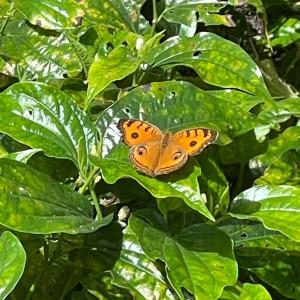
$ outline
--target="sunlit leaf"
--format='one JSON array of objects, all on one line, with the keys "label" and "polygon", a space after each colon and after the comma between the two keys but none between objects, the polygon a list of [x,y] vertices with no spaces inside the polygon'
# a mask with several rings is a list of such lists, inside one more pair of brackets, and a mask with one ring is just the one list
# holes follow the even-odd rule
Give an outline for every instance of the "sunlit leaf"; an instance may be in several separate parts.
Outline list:
[{"label": "sunlit leaf", "polygon": [[[78,167],[87,166],[87,154],[97,143],[96,130],[89,118],[82,112],[67,94],[52,87],[41,83],[20,83],[12,86],[0,95],[0,131],[29,146],[42,149],[46,155],[63,158],[67,158],[73,161]],[[78,147],[80,142],[82,147]]]},{"label": "sunlit leaf", "polygon": [[14,2],[16,9],[26,16],[26,17],[32,24],[37,25],[46,29],[66,29],[75,27],[80,25],[80,21],[84,14],[83,10],[81,9],[80,4],[75,1],[69,0],[60,1],[58,0],[33,0],[29,2],[20,0],[15,0]]},{"label": "sunlit leaf", "polygon": [[[56,37],[39,35],[39,33],[28,26],[24,20],[9,22],[4,31],[5,35],[0,38],[1,45],[0,54],[10,59],[10,61],[15,63],[26,69],[27,72],[33,73],[36,77],[43,78],[47,77],[48,81],[51,78],[58,78],[62,79],[67,75],[74,77],[80,72],[82,68],[76,52],[74,48],[65,35],[61,34]],[[28,3],[23,1],[21,2]]]},{"label": "sunlit leaf", "polygon": [[231,207],[231,214],[236,217],[242,219],[260,219],[268,229],[278,230],[287,236],[297,241],[300,241],[300,227],[294,224],[299,224],[300,220],[300,202],[299,204],[300,189],[292,186],[255,186],[239,194],[233,201]]},{"label": "sunlit leaf", "polygon": [[22,245],[16,236],[7,231],[2,233],[0,237],[0,254],[1,252],[0,261],[0,298],[5,299],[8,294],[12,291],[22,275],[24,270],[26,259],[26,254]]},{"label": "sunlit leaf", "polygon": [[[87,198],[72,190],[67,186],[62,185],[46,175],[22,163],[13,160],[5,159],[0,159],[0,209],[2,212],[0,216],[0,223],[14,230],[31,233],[40,233],[44,234],[56,232],[66,232],[74,234],[81,232],[91,232],[102,226],[102,223],[93,219],[93,207]],[[107,220],[101,220],[105,223]]]}]

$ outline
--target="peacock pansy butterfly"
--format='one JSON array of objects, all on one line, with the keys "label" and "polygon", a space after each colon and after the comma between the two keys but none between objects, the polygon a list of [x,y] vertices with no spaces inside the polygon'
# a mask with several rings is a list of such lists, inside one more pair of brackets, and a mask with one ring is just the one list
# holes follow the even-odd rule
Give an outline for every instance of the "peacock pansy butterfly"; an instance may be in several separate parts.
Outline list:
[{"label": "peacock pansy butterfly", "polygon": [[140,171],[150,176],[154,177],[158,175],[167,174],[176,170],[183,166],[186,162],[189,156],[193,156],[198,154],[209,144],[215,141],[218,136],[218,132],[214,130],[203,128],[194,128],[183,130],[173,134],[169,132],[164,133],[157,127],[149,123],[140,120],[132,119],[121,119],[118,123],[118,127],[122,134],[123,140],[130,147],[130,159],[134,166]]}]

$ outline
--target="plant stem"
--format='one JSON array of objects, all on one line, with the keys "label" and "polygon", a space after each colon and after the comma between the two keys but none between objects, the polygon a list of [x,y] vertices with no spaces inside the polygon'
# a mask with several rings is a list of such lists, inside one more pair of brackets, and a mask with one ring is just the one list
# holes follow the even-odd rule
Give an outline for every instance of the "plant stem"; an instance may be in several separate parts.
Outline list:
[{"label": "plant stem", "polygon": [[87,187],[89,187],[90,184],[96,174],[99,170],[99,168],[95,167],[91,172],[83,185],[79,190],[78,192],[81,194],[83,194],[85,191]]},{"label": "plant stem", "polygon": [[155,33],[156,26],[158,21],[157,16],[157,11],[156,0],[152,0],[153,15],[152,24],[151,36],[153,36]]},{"label": "plant stem", "polygon": [[94,205],[98,216],[99,222],[103,217],[99,203],[97,196],[94,190],[94,188],[92,184],[93,183],[90,183],[89,188],[92,198]]}]

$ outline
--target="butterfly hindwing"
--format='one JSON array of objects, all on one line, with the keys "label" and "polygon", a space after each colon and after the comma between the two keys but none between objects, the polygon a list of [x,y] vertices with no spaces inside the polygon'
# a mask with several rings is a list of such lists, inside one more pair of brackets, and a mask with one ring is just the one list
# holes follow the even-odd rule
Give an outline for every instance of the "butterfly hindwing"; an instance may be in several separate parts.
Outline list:
[{"label": "butterfly hindwing", "polygon": [[118,123],[118,128],[121,130],[122,134],[123,140],[128,146],[132,146],[140,144],[150,140],[160,139],[162,135],[162,134],[159,128],[149,123],[140,120],[132,119],[121,119]]},{"label": "butterfly hindwing", "polygon": [[199,154],[208,144],[212,143],[216,140],[218,136],[218,132],[214,130],[203,128],[195,128],[191,129],[188,129],[180,131],[176,133],[172,136],[172,139],[177,143],[183,147],[187,154],[191,156]]}]

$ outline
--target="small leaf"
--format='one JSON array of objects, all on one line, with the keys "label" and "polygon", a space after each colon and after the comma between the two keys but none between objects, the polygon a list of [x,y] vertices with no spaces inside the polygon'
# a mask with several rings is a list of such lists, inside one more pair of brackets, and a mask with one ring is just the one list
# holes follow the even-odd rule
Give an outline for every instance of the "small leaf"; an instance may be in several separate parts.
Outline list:
[{"label": "small leaf", "polygon": [[245,283],[243,286],[240,296],[239,300],[272,300],[272,298],[268,292],[263,286],[259,284],[255,284]]},{"label": "small leaf", "polygon": [[111,83],[114,81],[122,79],[128,75],[132,73],[138,68],[139,64],[139,60],[135,57],[130,49],[124,46],[119,46],[111,51],[107,57],[96,57],[89,70],[88,77],[88,84],[89,84],[87,93],[88,97],[88,103],[85,105],[87,108],[91,101],[94,97]]},{"label": "small leaf", "polygon": [[[21,232],[46,234],[57,232],[65,232],[74,234],[81,232],[91,232],[102,226],[103,223],[93,220],[93,208],[88,199],[78,193],[73,191],[67,186],[62,185],[46,175],[22,163],[13,160],[5,159],[0,159],[0,209],[2,212],[0,216],[0,223],[5,226]],[[105,224],[107,220],[105,218],[101,221]]]},{"label": "small leaf", "polygon": [[0,298],[5,299],[9,293],[13,290],[23,273],[25,265],[26,259],[26,254],[24,249],[17,237],[10,232],[8,231],[2,233],[0,237],[0,254],[1,252],[0,261]]},{"label": "small leaf", "polygon": [[239,194],[233,201],[231,207],[231,215],[241,219],[248,219],[261,220],[268,229],[278,230],[287,236],[299,242],[300,240],[300,227],[294,224],[300,224],[300,202],[299,204],[300,189],[292,186],[255,186]]},{"label": "small leaf", "polygon": [[41,149],[28,149],[30,150],[25,150],[23,151],[10,153],[2,157],[3,158],[11,159],[14,160],[19,161],[25,163],[36,153],[41,151]]}]

